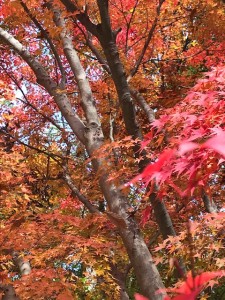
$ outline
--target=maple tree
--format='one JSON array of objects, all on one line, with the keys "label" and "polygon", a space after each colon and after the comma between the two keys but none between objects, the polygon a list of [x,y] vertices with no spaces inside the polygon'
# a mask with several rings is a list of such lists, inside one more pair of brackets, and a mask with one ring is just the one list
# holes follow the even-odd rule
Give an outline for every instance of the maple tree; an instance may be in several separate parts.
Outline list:
[{"label": "maple tree", "polygon": [[136,0],[94,1],[56,0],[44,1],[2,0],[0,8],[0,65],[1,115],[0,124],[1,250],[0,289],[5,300],[28,299],[134,299],[170,299],[167,293],[172,293],[176,299],[195,299],[200,292],[202,297],[215,293],[216,277],[223,283],[224,249],[224,148],[224,90],[225,86],[224,5],[223,1],[163,0],[156,1]]}]

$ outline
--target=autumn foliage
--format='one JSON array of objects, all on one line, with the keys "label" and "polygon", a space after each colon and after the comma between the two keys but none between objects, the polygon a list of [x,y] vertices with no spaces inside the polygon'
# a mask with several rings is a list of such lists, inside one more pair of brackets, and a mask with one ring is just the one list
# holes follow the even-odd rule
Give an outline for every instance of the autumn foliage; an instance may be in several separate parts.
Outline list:
[{"label": "autumn foliage", "polygon": [[2,0],[0,4],[0,229],[0,292],[3,300],[47,299],[78,299],[165,300],[224,299],[225,291],[224,225],[225,170],[225,5],[222,1],[164,0],[152,1],[140,0],[90,1],[60,0],[48,1]]}]

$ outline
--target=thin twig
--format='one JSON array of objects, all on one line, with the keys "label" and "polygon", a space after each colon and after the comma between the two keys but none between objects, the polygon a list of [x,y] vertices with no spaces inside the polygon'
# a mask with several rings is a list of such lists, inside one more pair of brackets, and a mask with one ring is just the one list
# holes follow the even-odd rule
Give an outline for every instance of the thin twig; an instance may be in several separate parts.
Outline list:
[{"label": "thin twig", "polygon": [[47,156],[51,158],[55,161],[60,164],[58,160],[56,158],[64,159],[63,158],[63,157],[59,155],[51,153],[49,153],[46,151],[31,145],[26,143],[22,141],[18,138],[17,138],[8,132],[1,128],[0,127],[0,132],[9,137],[14,141],[12,142],[17,142],[19,144],[36,151],[39,153],[45,154]]},{"label": "thin twig", "polygon": [[137,72],[142,61],[147,49],[152,38],[156,27],[158,22],[158,20],[160,13],[161,7],[165,0],[160,0],[158,5],[157,8],[156,12],[156,16],[153,22],[150,30],[144,45],[140,55],[134,67],[131,71],[127,79],[129,83],[129,81],[136,73]]}]

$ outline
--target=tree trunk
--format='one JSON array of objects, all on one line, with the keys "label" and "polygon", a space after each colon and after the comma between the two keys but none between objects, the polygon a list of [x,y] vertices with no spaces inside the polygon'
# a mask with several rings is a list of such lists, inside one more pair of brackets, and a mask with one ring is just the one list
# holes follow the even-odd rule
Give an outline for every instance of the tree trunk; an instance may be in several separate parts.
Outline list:
[{"label": "tree trunk", "polygon": [[2,299],[3,300],[19,300],[21,299],[17,296],[14,288],[13,285],[9,284],[7,285],[0,285],[0,289],[4,291],[4,293]]},{"label": "tree trunk", "polygon": [[0,289],[4,291],[4,295],[2,296],[2,300],[20,300],[20,299],[16,294],[15,290],[12,284],[9,284],[5,285],[0,285]]},{"label": "tree trunk", "polygon": [[128,205],[125,197],[123,197],[115,186],[109,183],[107,179],[107,173],[100,177],[100,185],[102,190],[111,212],[115,213],[115,217],[121,218],[124,222],[118,227],[120,235],[123,241],[124,245],[126,249],[135,273],[137,281],[144,296],[148,297],[152,300],[161,300],[165,295],[165,293],[156,294],[158,290],[165,289],[163,284],[159,273],[156,267],[153,262],[152,257],[146,244],[134,219],[127,212]]}]

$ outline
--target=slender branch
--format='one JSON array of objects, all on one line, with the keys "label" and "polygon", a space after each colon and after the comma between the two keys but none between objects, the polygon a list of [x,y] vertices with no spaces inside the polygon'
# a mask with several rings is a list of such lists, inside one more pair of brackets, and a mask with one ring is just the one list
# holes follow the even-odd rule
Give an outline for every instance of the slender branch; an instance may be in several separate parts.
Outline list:
[{"label": "slender branch", "polygon": [[147,116],[149,123],[152,123],[155,119],[155,114],[153,110],[148,104],[142,95],[137,91],[131,88],[130,87],[130,92],[132,96],[140,106]]},{"label": "slender branch", "polygon": [[62,88],[64,88],[66,80],[66,76],[65,71],[60,58],[56,49],[49,36],[47,32],[38,21],[35,16],[31,13],[26,4],[21,0],[20,1],[20,3],[24,10],[30,18],[40,31],[42,36],[46,39],[54,55],[59,67],[62,77],[61,84]]},{"label": "slender branch", "polygon": [[[13,140],[26,147],[36,151],[36,152],[41,153],[47,156],[48,157],[50,157],[60,165],[64,170],[63,178],[66,183],[71,190],[74,195],[78,197],[79,201],[83,203],[88,210],[92,213],[99,213],[99,210],[93,205],[91,203],[85,196],[80,193],[80,192],[74,184],[72,179],[66,169],[64,165],[62,167],[62,165],[56,158],[56,157],[62,159],[63,159],[63,157],[56,154],[49,153],[44,150],[41,149],[28,144],[23,142],[4,130],[0,129],[0,133],[1,132],[12,138]],[[48,178],[48,180],[55,180],[60,178]]]},{"label": "slender branch", "polygon": [[96,57],[98,61],[101,65],[104,70],[108,73],[111,74],[110,68],[109,67],[107,63],[101,55],[97,48],[94,46],[92,42],[90,37],[90,33],[89,33],[86,39],[87,45],[91,50]]},{"label": "slender branch", "polygon": [[[194,243],[192,235],[191,226],[191,222],[192,221],[188,220],[187,225],[187,233],[188,243],[190,255],[191,269],[192,277],[194,278],[196,276],[195,267],[195,254]],[[196,288],[195,285],[195,281],[193,281],[194,285],[193,287],[194,289]]]},{"label": "slender branch", "polygon": [[146,34],[144,33],[143,35],[136,39],[135,40],[129,47],[128,50],[132,49],[135,45],[139,44],[142,39],[143,41],[146,37]]},{"label": "slender branch", "polygon": [[[129,22],[127,24],[126,36],[125,47],[125,53],[127,53],[128,49],[128,43],[129,31],[133,17],[135,13],[139,0],[136,0],[136,1],[132,10],[132,11]],[[125,16],[124,16],[125,18],[127,17]]]},{"label": "slender branch", "polygon": [[[28,100],[26,96],[25,100],[22,99],[18,97],[16,99],[20,101],[24,104],[27,105],[33,109],[34,111],[45,119],[47,120],[53,125],[60,131],[63,131],[63,127],[62,129],[52,118],[48,116],[43,113]],[[23,96],[24,98],[24,94],[23,92]]]},{"label": "slender branch", "polygon": [[155,233],[151,238],[148,243],[148,247],[151,247],[156,241],[160,235],[161,234],[159,230],[155,232]]},{"label": "slender branch", "polygon": [[[93,205],[91,203],[85,196],[80,193],[80,192],[74,184],[72,179],[66,170],[67,169],[63,166],[64,171],[63,178],[66,183],[71,190],[74,195],[78,197],[79,201],[83,203],[88,210],[92,213],[99,213],[99,210]],[[57,157],[58,157],[62,159],[64,158],[60,156],[55,154],[49,153],[44,150],[38,148],[25,143],[18,139],[17,139],[10,134],[0,129],[0,133],[1,132],[5,133],[12,138],[17,142],[20,144],[25,146],[26,147],[36,151],[39,153],[45,154],[47,157],[51,157],[51,158],[62,166],[56,158]],[[54,178],[54,180],[56,179],[60,179],[58,178]],[[49,179],[52,180],[52,178]]]},{"label": "slender branch", "polygon": [[205,208],[208,213],[217,213],[218,211],[218,209],[216,203],[211,199],[209,197],[206,193],[204,189],[202,189],[202,198]]},{"label": "slender branch", "polygon": [[114,278],[116,282],[120,287],[120,300],[129,300],[129,297],[127,293],[126,282],[126,273],[120,271],[116,265],[112,263],[110,263],[110,272],[111,274]]},{"label": "slender branch", "polygon": [[152,38],[156,27],[158,22],[158,20],[160,13],[161,7],[165,0],[159,0],[159,3],[157,7],[156,16],[153,22],[150,30],[146,40],[144,46],[138,59],[134,67],[131,71],[127,79],[129,81],[136,73],[137,72],[142,61],[147,49]]},{"label": "slender branch", "polygon": [[[88,30],[87,33],[86,33],[76,20],[73,20],[77,27],[79,28],[83,35],[86,41],[86,44],[91,50],[96,57],[97,60],[101,65],[106,72],[107,70],[107,73],[111,74],[110,68],[109,67],[107,63],[98,50],[93,44],[91,38],[91,34]],[[89,56],[85,54],[88,57],[95,59],[94,57]],[[77,50],[75,51],[79,52],[79,50]]]},{"label": "slender branch", "polygon": [[113,130],[114,122],[114,118],[112,114],[112,112],[110,112],[109,119],[109,137],[112,143],[113,142],[114,142]]},{"label": "slender branch", "polygon": [[63,178],[66,183],[71,190],[74,195],[78,197],[79,201],[83,203],[88,210],[92,213],[100,213],[98,209],[92,204],[91,203],[85,196],[80,193],[80,192],[74,184],[72,179],[66,169],[64,167],[64,171]]},{"label": "slender branch", "polygon": [[[67,145],[71,143],[64,137],[64,136],[66,132],[65,128],[61,128],[55,121],[54,119],[49,116],[48,116],[43,113],[35,106],[29,101],[23,90],[18,82],[14,76],[8,72],[6,68],[4,68],[1,64],[1,66],[7,75],[14,83],[18,88],[22,94],[25,100],[22,99],[17,97],[16,99],[20,101],[26,105],[30,106],[34,111],[45,119],[47,120],[53,125],[62,133],[62,137],[63,139]],[[69,156],[69,154],[65,155],[68,156]],[[70,144],[69,146],[71,146]]]}]

